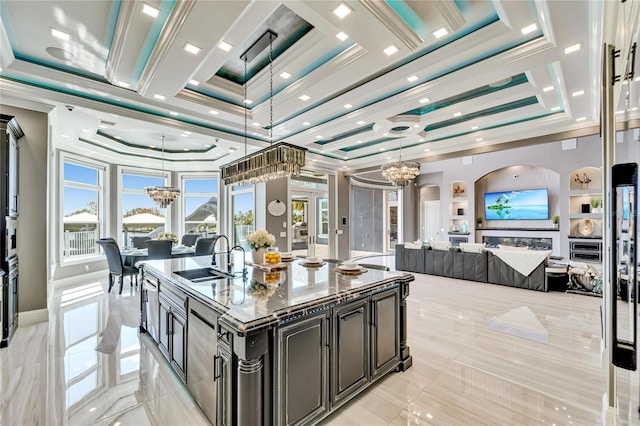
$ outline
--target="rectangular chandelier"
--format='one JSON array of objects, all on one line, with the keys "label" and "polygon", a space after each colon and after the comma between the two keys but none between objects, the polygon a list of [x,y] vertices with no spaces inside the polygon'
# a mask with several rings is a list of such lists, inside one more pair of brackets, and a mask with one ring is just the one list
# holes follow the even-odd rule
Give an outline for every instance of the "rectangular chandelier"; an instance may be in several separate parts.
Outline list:
[{"label": "rectangular chandelier", "polygon": [[284,177],[288,177],[294,174],[300,174],[301,167],[305,166],[305,154],[307,149],[284,142],[279,142],[261,150],[243,157],[230,163],[221,166],[221,176],[225,185],[235,184],[240,186],[262,182]]}]

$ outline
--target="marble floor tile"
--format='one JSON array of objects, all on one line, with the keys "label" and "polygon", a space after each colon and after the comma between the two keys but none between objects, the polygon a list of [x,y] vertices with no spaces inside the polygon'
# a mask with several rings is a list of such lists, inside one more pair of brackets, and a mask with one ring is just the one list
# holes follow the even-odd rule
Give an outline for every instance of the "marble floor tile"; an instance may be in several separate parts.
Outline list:
[{"label": "marble floor tile", "polygon": [[[531,425],[604,425],[602,397],[605,377],[602,367],[600,309],[601,299],[557,292],[545,293],[420,274],[416,274],[408,301],[408,340],[414,364],[408,371],[387,376],[323,421],[321,425]],[[80,278],[77,284],[56,289],[51,299],[49,322],[19,327],[9,348],[0,350],[0,425],[202,425],[208,423],[150,337],[138,332],[139,289],[126,287],[122,295],[107,292],[106,280],[83,282]],[[638,425],[638,373],[619,372],[619,425]],[[383,256],[380,261],[393,263],[393,257]]]}]

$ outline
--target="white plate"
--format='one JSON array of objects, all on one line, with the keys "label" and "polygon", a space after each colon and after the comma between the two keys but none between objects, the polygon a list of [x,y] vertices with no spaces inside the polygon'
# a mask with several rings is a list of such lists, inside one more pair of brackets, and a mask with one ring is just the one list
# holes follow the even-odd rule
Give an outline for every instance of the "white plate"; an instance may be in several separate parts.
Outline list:
[{"label": "white plate", "polygon": [[359,270],[363,268],[361,265],[358,265],[350,267],[345,266],[341,265],[340,268],[340,269],[348,271],[352,271]]}]

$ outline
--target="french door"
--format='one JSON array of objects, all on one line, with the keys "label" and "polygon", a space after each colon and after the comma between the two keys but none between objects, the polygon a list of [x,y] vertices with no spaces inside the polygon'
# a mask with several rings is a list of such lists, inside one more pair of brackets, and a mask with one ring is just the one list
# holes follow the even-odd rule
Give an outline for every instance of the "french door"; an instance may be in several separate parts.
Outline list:
[{"label": "french door", "polygon": [[321,258],[325,258],[329,257],[329,208],[328,197],[326,191],[302,191],[296,190],[292,195],[291,200],[292,228],[292,250],[295,255],[306,256],[317,256]]}]

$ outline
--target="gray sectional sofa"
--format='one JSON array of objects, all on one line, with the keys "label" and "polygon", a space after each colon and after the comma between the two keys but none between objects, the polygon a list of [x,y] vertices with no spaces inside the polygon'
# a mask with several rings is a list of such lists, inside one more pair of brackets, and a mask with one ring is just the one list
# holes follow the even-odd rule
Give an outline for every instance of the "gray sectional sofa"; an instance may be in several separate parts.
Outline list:
[{"label": "gray sectional sofa", "polygon": [[525,276],[514,269],[490,251],[483,251],[479,253],[467,253],[453,247],[448,250],[434,250],[429,247],[424,247],[420,249],[412,249],[406,248],[401,244],[397,244],[395,254],[396,270],[429,274],[486,283],[496,284],[540,291],[547,291],[545,287],[545,262],[541,263],[531,274]]}]

